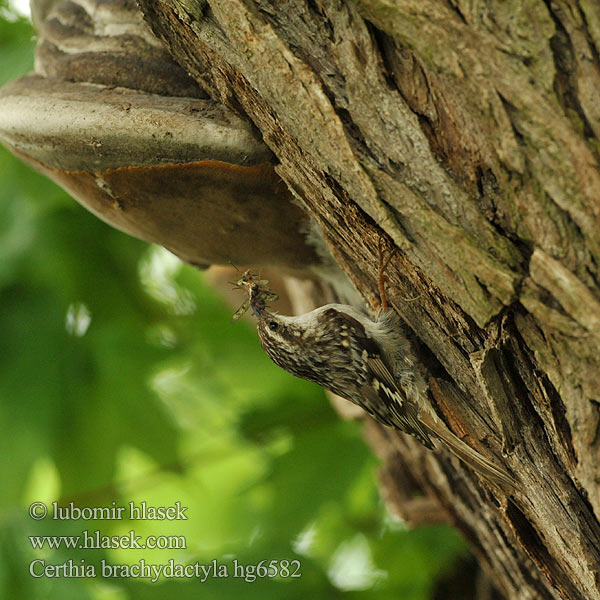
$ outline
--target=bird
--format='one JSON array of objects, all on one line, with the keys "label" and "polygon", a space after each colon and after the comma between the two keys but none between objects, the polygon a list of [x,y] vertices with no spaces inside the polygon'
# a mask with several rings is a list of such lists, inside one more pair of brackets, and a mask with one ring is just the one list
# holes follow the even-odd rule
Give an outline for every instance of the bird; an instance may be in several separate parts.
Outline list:
[{"label": "bird", "polygon": [[268,282],[247,271],[235,285],[246,290],[248,298],[237,313],[250,307],[257,320],[258,337],[264,350],[273,362],[296,377],[311,381],[361,407],[379,422],[388,427],[411,435],[426,447],[432,450],[442,443],[456,456],[488,480],[496,483],[507,492],[517,488],[515,480],[505,469],[492,462],[452,433],[436,414],[429,398],[428,387],[399,315],[388,305],[385,293],[383,272],[387,264],[380,259],[380,274],[379,283],[381,307],[373,319],[351,305],[333,303],[325,305],[299,316],[285,316],[270,311],[267,304],[277,297],[268,287]]}]

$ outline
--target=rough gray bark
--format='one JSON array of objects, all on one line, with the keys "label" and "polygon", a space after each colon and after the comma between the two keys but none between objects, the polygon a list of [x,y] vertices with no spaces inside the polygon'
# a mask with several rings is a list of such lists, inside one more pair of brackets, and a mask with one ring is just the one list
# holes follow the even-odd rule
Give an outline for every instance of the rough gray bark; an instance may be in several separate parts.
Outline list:
[{"label": "rough gray bark", "polygon": [[[280,163],[276,170],[317,222],[334,255],[367,298],[375,296],[376,242],[381,228],[401,250],[389,272],[392,303],[421,343],[422,358],[430,368],[438,407],[452,428],[483,452],[493,455],[513,472],[523,487],[510,501],[481,484],[474,475],[443,456],[434,456],[403,437],[404,459],[414,480],[442,505],[488,567],[495,581],[510,598],[600,598],[600,544],[598,466],[600,298],[597,273],[600,256],[600,174],[598,169],[600,6],[592,1],[449,3],[439,1],[279,2],[244,0],[209,1],[139,0],[147,21],[175,57],[214,99],[249,116]],[[390,445],[389,434],[372,426],[371,438],[378,447]]]},{"label": "rough gray bark", "polygon": [[408,325],[431,376],[430,383],[442,418],[468,443],[508,467],[522,486],[509,500],[446,455],[427,452],[413,440],[367,422],[364,434],[384,462],[380,480],[385,500],[414,524],[448,519],[463,533],[497,585],[511,598],[600,599],[600,489],[598,485],[600,374],[600,295],[598,273],[600,246],[600,176],[598,165],[600,118],[600,5],[592,0],[470,3],[438,0],[281,2],[262,0],[139,0],[147,21],[185,71],[177,67],[143,26],[130,0],[41,0],[35,4],[40,35],[35,74],[0,91],[0,138],[15,152],[60,183],[92,211],[119,228],[167,247],[189,262],[270,265],[306,275],[319,261],[300,232],[306,221],[272,166],[317,224],[335,257],[367,299],[376,298],[377,241],[382,230],[400,250],[388,270],[391,303]]}]

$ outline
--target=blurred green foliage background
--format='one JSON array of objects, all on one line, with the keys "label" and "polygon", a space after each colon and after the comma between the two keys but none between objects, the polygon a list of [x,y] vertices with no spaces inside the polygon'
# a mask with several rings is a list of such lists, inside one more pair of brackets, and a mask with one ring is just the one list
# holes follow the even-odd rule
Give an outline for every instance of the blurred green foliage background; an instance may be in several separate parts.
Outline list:
[{"label": "blurred green foliage background", "polygon": [[[321,389],[278,370],[263,353],[249,323],[231,324],[231,312],[196,272],[166,252],[113,230],[80,207],[60,189],[0,148],[0,479],[0,598],[104,600],[179,598],[332,598],[336,597],[430,599],[435,579],[467,552],[452,529],[437,527],[410,532],[386,514],[375,487],[377,462],[362,441],[358,424],[343,422],[332,411]],[[143,558],[147,563],[188,562],[255,565],[262,560],[301,560],[301,579],[258,579],[250,584],[239,578],[163,579],[156,583],[138,579],[70,578],[32,578],[28,568],[34,558],[58,565],[72,558],[75,564],[135,564]],[[33,501],[54,502],[86,506],[125,506],[131,501],[167,507],[178,501],[187,508],[188,521],[34,521],[26,510]],[[85,529],[108,535],[185,535],[186,550],[33,550],[29,535],[78,535]],[[28,20],[17,17],[4,0],[0,2],[1,84],[28,71],[31,67],[35,35]]]}]

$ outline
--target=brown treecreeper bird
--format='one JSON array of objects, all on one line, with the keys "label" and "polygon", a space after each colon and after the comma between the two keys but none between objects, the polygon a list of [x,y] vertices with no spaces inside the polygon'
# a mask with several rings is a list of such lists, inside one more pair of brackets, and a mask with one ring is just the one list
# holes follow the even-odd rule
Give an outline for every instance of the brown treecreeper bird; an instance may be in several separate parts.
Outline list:
[{"label": "brown treecreeper bird", "polygon": [[436,440],[441,440],[451,452],[484,477],[499,484],[508,492],[516,488],[516,482],[504,469],[490,461],[453,434],[436,415],[430,402],[427,383],[417,367],[417,361],[399,316],[387,304],[384,272],[391,256],[384,262],[380,243],[379,287],[382,306],[373,320],[350,305],[327,304],[301,316],[285,316],[270,312],[266,305],[278,297],[268,287],[268,283],[247,270],[236,283],[236,287],[247,291],[248,297],[236,313],[236,319],[250,307],[257,318],[257,328],[261,344],[268,355],[275,363],[293,375],[314,382],[363,408],[380,423],[413,436],[429,449],[434,449]]}]

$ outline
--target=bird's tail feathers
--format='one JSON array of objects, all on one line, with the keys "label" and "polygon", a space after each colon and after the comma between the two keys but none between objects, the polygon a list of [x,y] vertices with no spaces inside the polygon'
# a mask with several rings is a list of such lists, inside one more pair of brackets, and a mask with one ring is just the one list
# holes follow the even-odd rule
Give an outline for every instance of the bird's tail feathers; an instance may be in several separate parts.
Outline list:
[{"label": "bird's tail feathers", "polygon": [[488,480],[497,483],[503,488],[505,492],[509,493],[517,488],[517,481],[504,469],[483,456],[460,439],[447,428],[444,423],[439,420],[434,419],[432,415],[422,412],[419,419],[431,430],[434,435],[440,439],[451,452],[471,468]]}]

